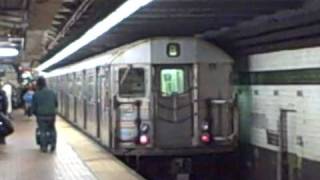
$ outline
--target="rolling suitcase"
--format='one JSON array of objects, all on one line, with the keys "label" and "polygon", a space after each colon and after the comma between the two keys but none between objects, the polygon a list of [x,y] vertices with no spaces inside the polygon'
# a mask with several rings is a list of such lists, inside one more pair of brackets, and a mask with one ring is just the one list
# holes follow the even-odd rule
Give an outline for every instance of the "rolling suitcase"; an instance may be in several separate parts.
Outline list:
[{"label": "rolling suitcase", "polygon": [[50,149],[50,151],[54,151],[56,146],[56,133],[54,129],[50,127],[50,123],[48,122],[41,122],[43,123],[41,129],[39,126],[36,130],[36,142],[40,147],[41,151],[46,152]]}]

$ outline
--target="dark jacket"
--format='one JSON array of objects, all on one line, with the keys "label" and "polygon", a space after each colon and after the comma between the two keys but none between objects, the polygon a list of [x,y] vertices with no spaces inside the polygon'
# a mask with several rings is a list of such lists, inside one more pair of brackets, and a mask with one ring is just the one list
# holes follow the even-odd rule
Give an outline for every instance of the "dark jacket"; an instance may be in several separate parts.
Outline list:
[{"label": "dark jacket", "polygon": [[56,114],[56,109],[58,105],[57,100],[57,98],[54,92],[45,87],[40,90],[36,91],[33,97],[32,103],[32,107],[33,113],[37,116],[51,116]]},{"label": "dark jacket", "polygon": [[5,92],[1,89],[0,90],[0,112],[5,113],[3,114],[7,114],[8,100]]}]

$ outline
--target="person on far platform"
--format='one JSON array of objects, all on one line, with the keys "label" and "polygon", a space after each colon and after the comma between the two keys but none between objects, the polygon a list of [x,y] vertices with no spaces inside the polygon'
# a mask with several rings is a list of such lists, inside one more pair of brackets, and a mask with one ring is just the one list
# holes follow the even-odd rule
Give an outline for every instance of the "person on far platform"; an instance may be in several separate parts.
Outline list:
[{"label": "person on far platform", "polygon": [[7,109],[7,114],[10,119],[12,119],[12,114],[11,116],[12,110],[12,92],[13,88],[11,84],[8,82],[7,82],[2,86],[2,90],[5,92],[7,99],[7,104],[8,102]]},{"label": "person on far platform", "polygon": [[32,115],[32,100],[34,93],[34,92],[31,85],[29,85],[28,88],[27,93],[26,91],[23,97],[25,104],[25,113],[28,117],[28,119],[30,119]]}]

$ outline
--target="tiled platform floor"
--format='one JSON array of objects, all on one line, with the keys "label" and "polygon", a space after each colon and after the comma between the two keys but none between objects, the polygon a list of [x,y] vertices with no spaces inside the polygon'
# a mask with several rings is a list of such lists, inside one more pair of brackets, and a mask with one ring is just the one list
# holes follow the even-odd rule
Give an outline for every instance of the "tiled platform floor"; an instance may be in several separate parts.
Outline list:
[{"label": "tiled platform floor", "polygon": [[34,120],[28,120],[23,115],[21,110],[13,112],[15,130],[14,134],[7,138],[7,145],[0,145],[0,180],[86,180],[103,179],[108,180],[130,180],[143,179],[143,178],[127,167],[110,154],[59,118],[57,122],[58,136],[58,145],[55,153],[44,153],[40,152],[38,147],[35,143],[34,136],[34,130],[36,125]]}]

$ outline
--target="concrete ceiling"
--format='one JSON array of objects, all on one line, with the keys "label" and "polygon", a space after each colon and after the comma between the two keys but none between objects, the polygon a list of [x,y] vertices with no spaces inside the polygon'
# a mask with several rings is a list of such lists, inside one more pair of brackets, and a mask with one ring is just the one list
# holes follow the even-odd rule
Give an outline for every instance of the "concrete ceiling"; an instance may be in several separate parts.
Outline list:
[{"label": "concrete ceiling", "polygon": [[[0,0],[0,38],[1,46],[13,46],[13,45],[18,49],[23,49],[24,44],[24,40],[23,38],[25,35],[28,25],[28,16],[29,0]],[[0,62],[12,62],[16,59],[14,58],[0,58]]]},{"label": "concrete ceiling", "polygon": [[[233,54],[247,54],[267,50],[268,48],[255,49],[255,47],[250,47],[249,44],[255,46],[253,42],[243,42],[239,41],[262,35],[260,32],[273,31],[280,26],[284,28],[280,31],[290,28],[290,23],[294,23],[295,19],[300,22],[296,25],[301,26],[312,14],[316,1],[310,0],[154,0],[153,2],[139,10],[116,27],[96,40],[65,59],[51,68],[51,69],[81,60],[91,55],[111,49],[116,47],[142,38],[160,36],[197,36],[217,44]],[[70,28],[58,42],[52,49],[48,49],[47,55],[42,58],[42,61],[47,60],[69,44],[71,42],[80,37],[94,22],[106,16],[120,4],[125,0],[111,0],[104,4],[100,2],[99,6],[94,6],[98,1],[94,3],[87,13],[83,13],[84,19],[73,24],[74,28]],[[53,27],[59,32],[64,23],[58,23]],[[307,17],[303,17],[304,12],[308,14]],[[314,19],[319,18],[317,15]],[[53,33],[56,35],[60,33]]]},{"label": "concrete ceiling", "polygon": [[29,1],[27,0],[9,0],[11,1],[5,0],[0,0],[0,36],[5,36],[10,35],[15,36],[19,36],[23,34],[27,27],[27,21],[28,19],[27,12],[29,5]]},{"label": "concrete ceiling", "polygon": [[320,1],[316,0],[312,0],[308,1],[305,1],[301,8],[281,11],[275,13],[267,16],[259,16],[249,21],[241,22],[236,26],[231,28],[208,32],[202,34],[203,38],[217,43],[232,54],[239,56],[243,55],[288,49],[293,49],[320,45],[320,34],[319,30],[320,26]]},{"label": "concrete ceiling", "polygon": [[39,60],[43,54],[43,50],[40,48],[43,46],[42,41],[45,32],[50,26],[54,15],[57,11],[61,5],[61,0],[0,0],[0,41],[12,41],[17,44],[18,48],[21,52],[19,56],[15,58],[7,59],[0,58],[0,62],[8,62],[16,64],[22,64],[29,67],[31,61],[35,60]]},{"label": "concrete ceiling", "polygon": [[26,35],[26,42],[24,56],[19,61],[26,66],[31,66],[31,63],[35,61],[39,61],[44,54],[44,50],[43,48],[45,43],[44,40],[46,33],[47,29],[49,29],[51,25],[54,16],[58,10],[61,6],[63,0],[33,0],[30,7],[29,14],[30,19],[29,22],[29,26]]},{"label": "concrete ceiling", "polygon": [[[320,0],[315,0],[154,0],[151,4],[141,9],[107,33],[103,35],[50,69],[78,61],[93,54],[108,50],[126,43],[143,38],[158,36],[197,36],[217,44],[236,56],[281,49],[309,46],[320,44],[318,31],[320,24]],[[33,66],[48,59],[79,37],[97,22],[104,18],[122,4],[126,0],[0,0],[0,35],[0,39],[8,34],[19,37],[26,37],[24,53],[18,58],[18,62],[28,64],[33,61]],[[21,22],[15,23],[16,27],[5,27],[1,24],[7,23],[9,19],[13,21],[21,20]],[[10,13],[10,17],[1,20],[1,15]],[[12,13],[19,13],[18,18]]]}]

